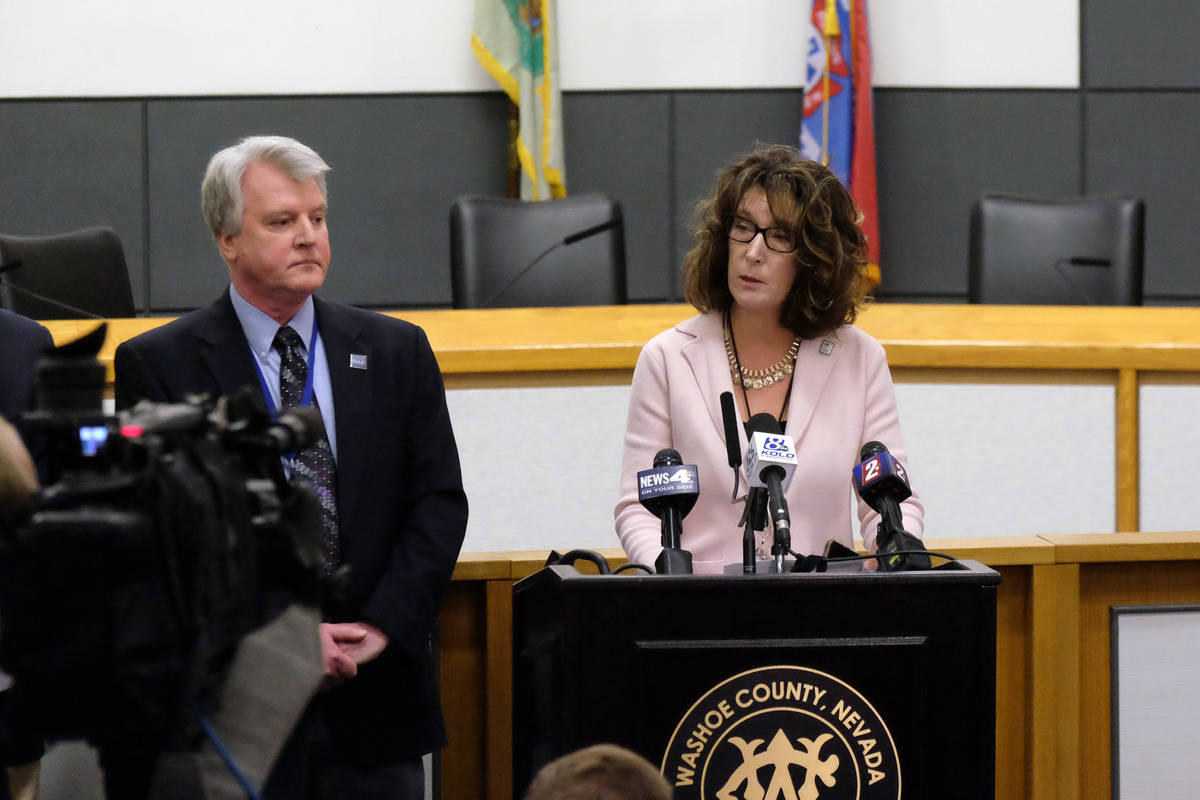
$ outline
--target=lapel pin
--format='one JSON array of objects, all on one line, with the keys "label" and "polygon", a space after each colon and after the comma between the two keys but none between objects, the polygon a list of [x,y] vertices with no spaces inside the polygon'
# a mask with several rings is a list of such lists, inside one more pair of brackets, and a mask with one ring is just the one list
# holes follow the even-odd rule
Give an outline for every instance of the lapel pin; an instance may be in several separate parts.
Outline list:
[{"label": "lapel pin", "polygon": [[367,355],[363,354],[350,354],[349,359],[349,365],[351,369],[367,370]]},{"label": "lapel pin", "polygon": [[829,356],[832,352],[834,348],[834,343],[828,339],[822,341],[818,352],[825,356]]}]

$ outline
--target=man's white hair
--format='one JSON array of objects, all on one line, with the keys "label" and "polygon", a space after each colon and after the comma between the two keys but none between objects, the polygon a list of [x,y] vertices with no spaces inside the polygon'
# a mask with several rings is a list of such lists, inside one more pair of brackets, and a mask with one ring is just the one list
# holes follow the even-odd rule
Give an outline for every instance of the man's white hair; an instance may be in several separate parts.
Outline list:
[{"label": "man's white hair", "polygon": [[214,154],[208,164],[201,188],[201,206],[204,219],[215,237],[240,233],[244,208],[242,181],[245,171],[252,162],[260,160],[276,168],[296,181],[315,180],[323,197],[327,199],[325,173],[331,169],[313,149],[291,138],[280,136],[250,136]]}]

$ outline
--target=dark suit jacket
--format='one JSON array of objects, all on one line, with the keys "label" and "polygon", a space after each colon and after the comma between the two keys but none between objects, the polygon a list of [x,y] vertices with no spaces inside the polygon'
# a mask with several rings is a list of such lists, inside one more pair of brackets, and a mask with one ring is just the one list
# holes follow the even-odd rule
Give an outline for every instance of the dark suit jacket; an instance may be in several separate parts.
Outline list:
[{"label": "dark suit jacket", "polygon": [[[446,744],[436,679],[429,653],[430,635],[465,534],[467,504],[441,374],[423,330],[391,317],[314,298],[316,315],[328,362],[336,417],[338,502],[343,559],[350,569],[344,607],[326,616],[328,621],[371,620],[389,637],[389,644],[379,658],[363,666],[355,678],[317,698],[345,756],[369,765],[411,758]],[[213,304],[125,342],[115,351],[116,401],[119,410],[143,399],[178,403],[188,393],[225,394],[259,384],[251,353],[227,292]],[[366,355],[366,369],[350,368],[350,355]]]},{"label": "dark suit jacket", "polygon": [[37,322],[4,309],[0,309],[0,414],[15,424],[23,413],[33,408],[35,396],[35,366],[47,349],[54,345],[49,331]]}]

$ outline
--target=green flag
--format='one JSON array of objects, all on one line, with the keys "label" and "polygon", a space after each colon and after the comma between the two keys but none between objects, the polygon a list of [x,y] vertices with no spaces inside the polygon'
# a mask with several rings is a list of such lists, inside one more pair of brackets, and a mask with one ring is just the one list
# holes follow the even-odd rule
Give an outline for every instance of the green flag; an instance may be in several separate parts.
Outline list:
[{"label": "green flag", "polygon": [[558,67],[558,53],[556,31],[556,0],[476,0],[471,46],[475,56],[518,108],[520,129],[516,132],[516,152],[520,170],[520,197],[526,200],[542,200],[566,195]]}]

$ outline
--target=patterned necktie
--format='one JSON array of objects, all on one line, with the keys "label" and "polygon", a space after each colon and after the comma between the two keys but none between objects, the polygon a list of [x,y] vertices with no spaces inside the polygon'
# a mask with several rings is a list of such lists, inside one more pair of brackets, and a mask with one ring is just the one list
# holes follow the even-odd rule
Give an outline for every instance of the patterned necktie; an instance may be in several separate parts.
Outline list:
[{"label": "patterned necktie", "polygon": [[[317,443],[295,453],[292,462],[292,478],[310,487],[319,501],[321,513],[323,564],[326,573],[332,572],[340,563],[340,547],[338,513],[336,495],[336,469],[332,451],[323,427]],[[280,375],[281,408],[289,408],[300,405],[307,378],[307,366],[302,351],[302,341],[298,333],[288,325],[278,330],[272,345],[281,354]],[[319,408],[315,395],[312,400],[313,408]]]}]

